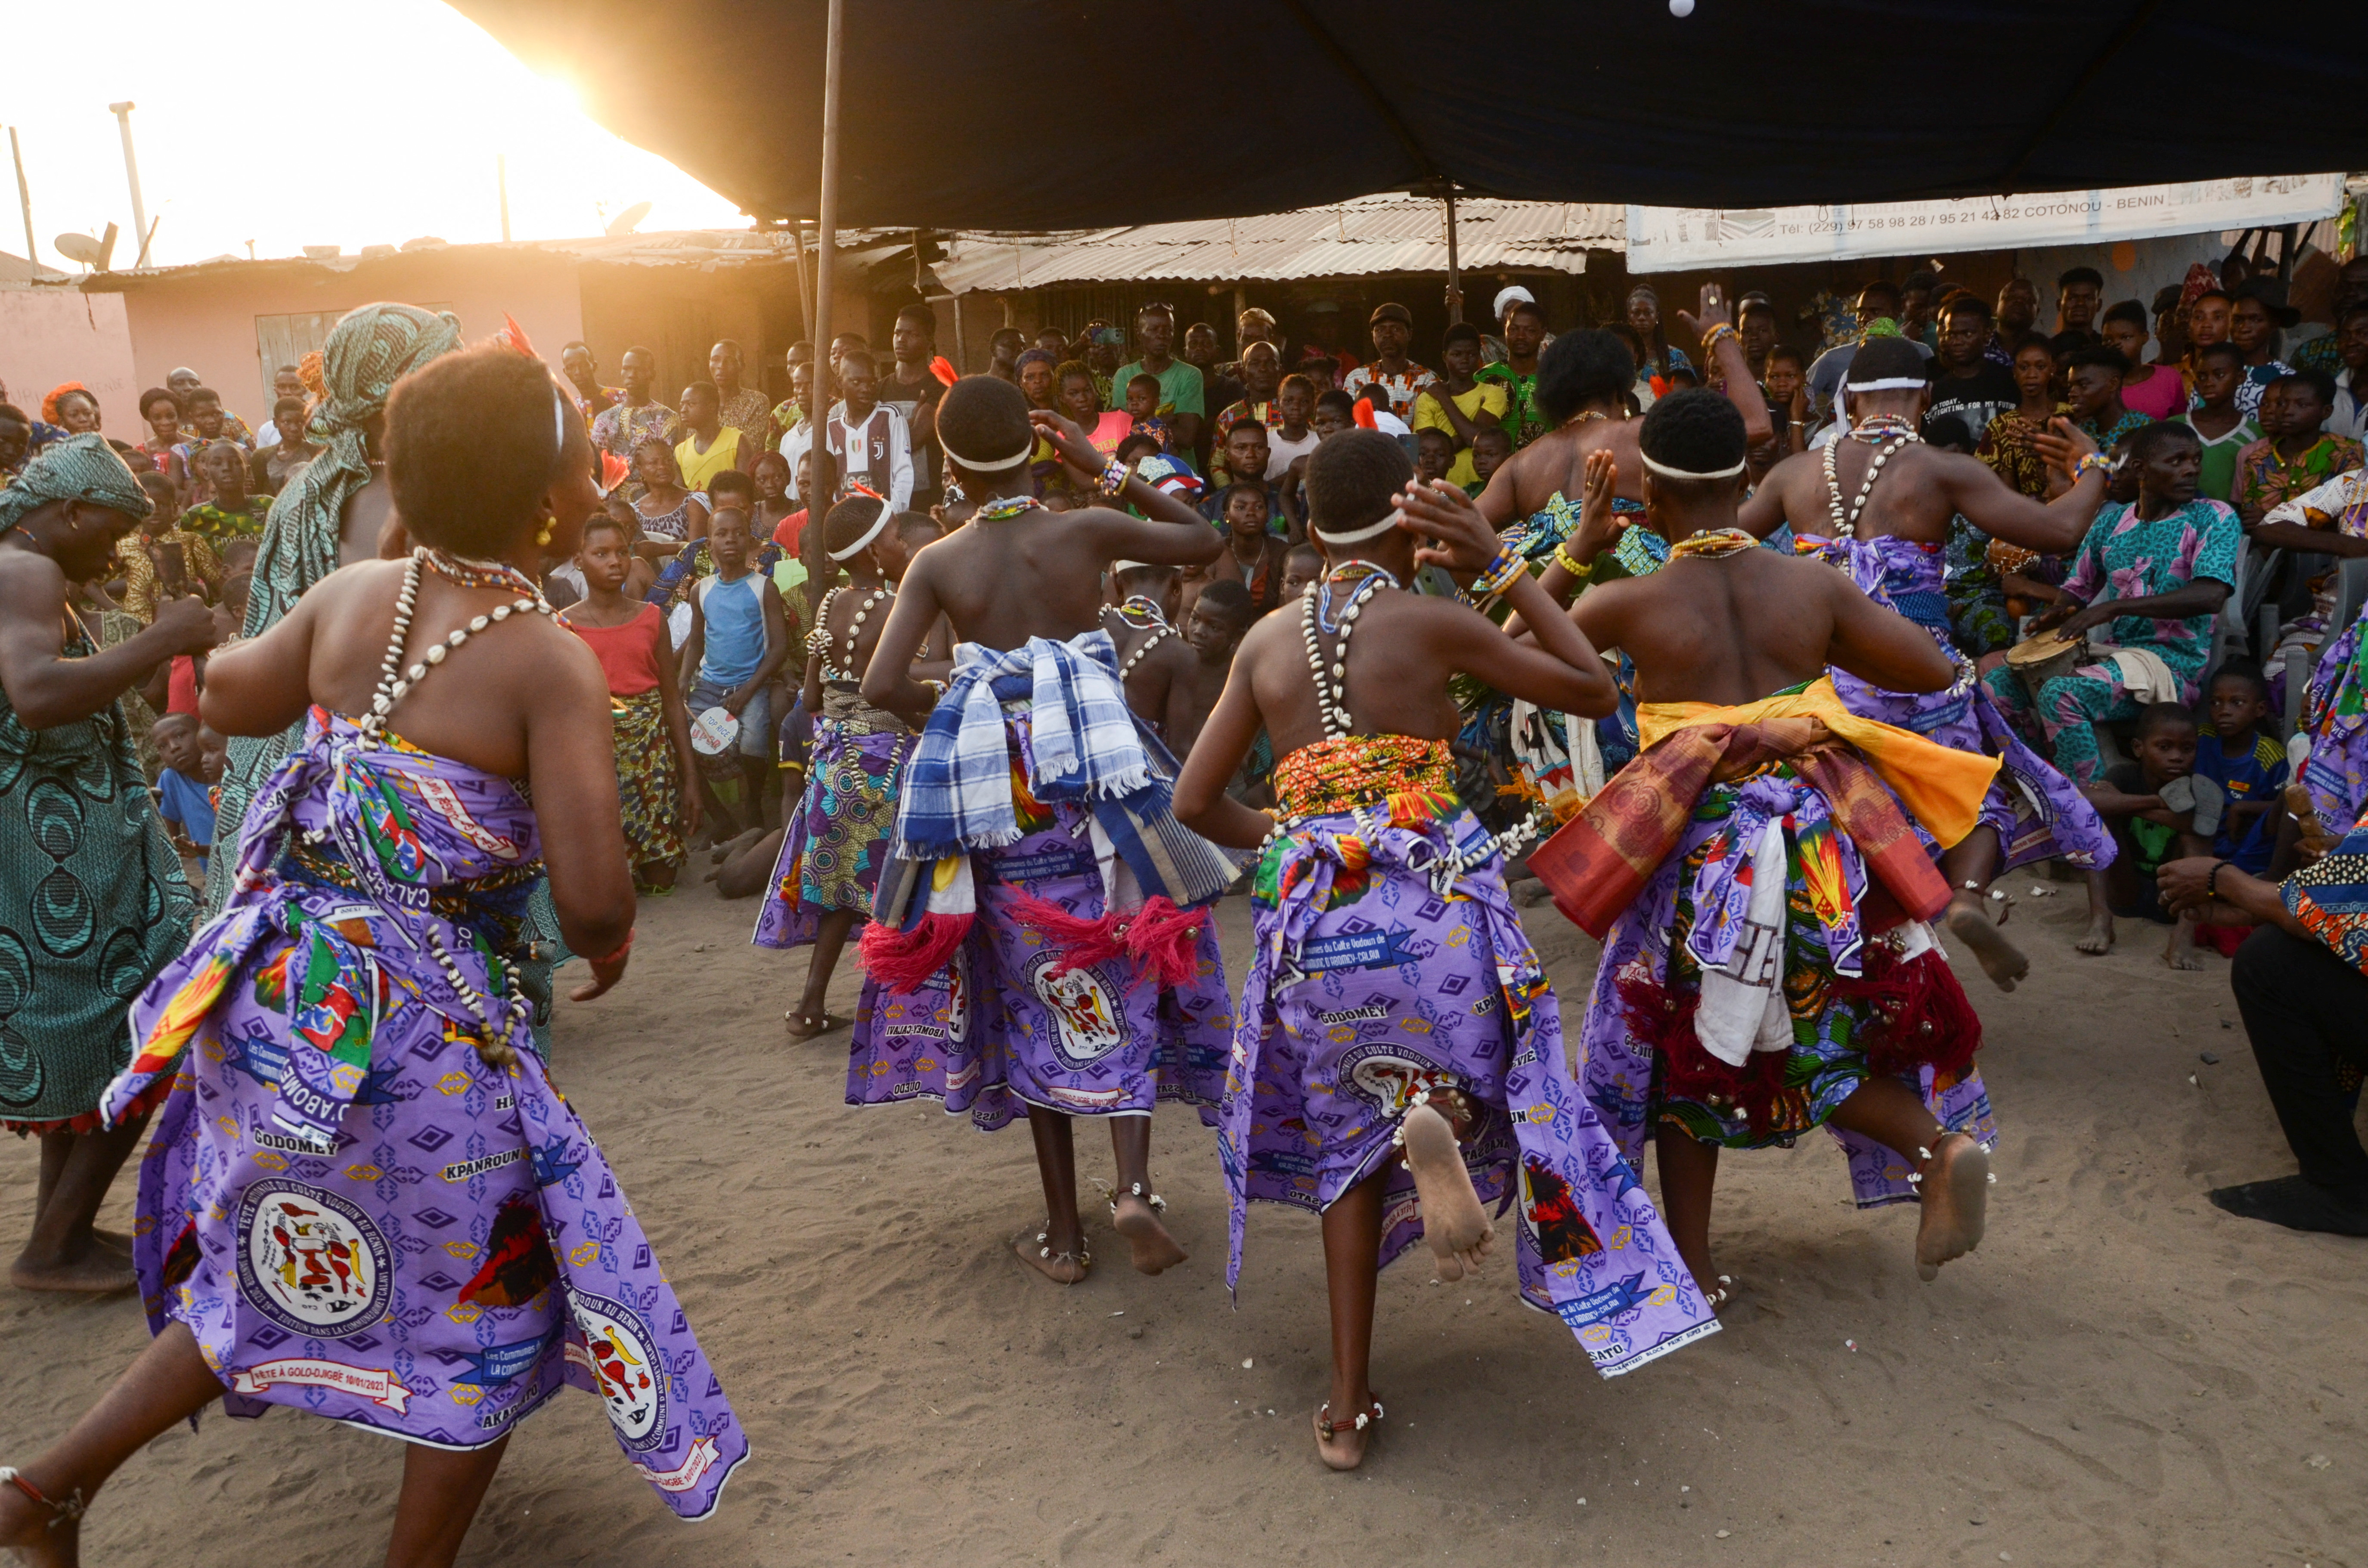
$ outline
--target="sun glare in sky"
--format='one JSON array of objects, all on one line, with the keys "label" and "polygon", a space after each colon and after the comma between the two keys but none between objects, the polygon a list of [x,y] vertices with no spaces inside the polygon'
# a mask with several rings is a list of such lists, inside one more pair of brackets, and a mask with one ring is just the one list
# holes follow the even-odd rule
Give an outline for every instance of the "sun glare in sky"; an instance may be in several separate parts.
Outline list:
[{"label": "sun glare in sky", "polygon": [[[502,238],[496,157],[507,157],[511,237],[521,240],[593,235],[632,204],[653,203],[643,230],[747,225],[734,206],[662,159],[623,142],[587,119],[571,85],[538,76],[441,0],[387,0],[327,5],[255,0],[201,17],[156,0],[117,0],[96,33],[91,12],[71,6],[25,6],[9,20],[7,52],[15,66],[0,94],[0,119],[17,131],[42,263],[74,270],[54,246],[56,235],[121,226],[112,265],[130,267],[140,252],[112,102],[129,100],[145,210],[154,229],[150,265],[179,265],[225,255],[292,256],[308,245],[367,246],[435,235],[458,244]],[[0,251],[26,249],[14,199],[0,204]]]}]

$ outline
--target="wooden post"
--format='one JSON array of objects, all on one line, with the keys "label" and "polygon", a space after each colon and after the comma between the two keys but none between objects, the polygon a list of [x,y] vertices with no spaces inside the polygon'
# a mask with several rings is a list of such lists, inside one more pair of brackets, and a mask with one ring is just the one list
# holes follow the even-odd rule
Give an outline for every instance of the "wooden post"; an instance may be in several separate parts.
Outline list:
[{"label": "wooden post", "polygon": [[828,0],[827,13],[814,327],[815,359],[813,378],[814,408],[808,414],[813,426],[811,493],[803,496],[809,519],[802,538],[801,554],[809,574],[806,586],[807,625],[812,627],[825,586],[827,564],[824,529],[819,526],[835,498],[837,474],[826,439],[829,411],[834,401],[829,361],[838,185],[839,121],[844,0]]},{"label": "wooden post", "polygon": [[1460,324],[1464,319],[1460,284],[1460,268],[1454,191],[1451,184],[1444,195],[1445,231],[1448,257],[1448,278],[1445,301],[1450,325]]}]

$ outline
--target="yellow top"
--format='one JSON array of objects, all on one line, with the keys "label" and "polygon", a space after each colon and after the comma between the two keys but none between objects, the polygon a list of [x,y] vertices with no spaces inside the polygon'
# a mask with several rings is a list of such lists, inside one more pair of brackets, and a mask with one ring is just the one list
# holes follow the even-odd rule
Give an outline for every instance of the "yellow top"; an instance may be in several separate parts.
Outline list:
[{"label": "yellow top", "polygon": [[1998,760],[1941,745],[1905,730],[1852,713],[1841,701],[1829,676],[1821,676],[1798,692],[1782,693],[1732,708],[1700,702],[1639,703],[1636,713],[1641,745],[1646,748],[1680,729],[1711,724],[1747,724],[1782,719],[1813,718],[1860,752],[1916,819],[1944,846],[1954,846],[1977,825],[1981,805],[2000,765]]},{"label": "yellow top", "polygon": [[696,437],[687,436],[675,449],[684,484],[689,489],[704,493],[716,473],[737,467],[741,432],[736,426],[724,426],[715,440],[702,455],[696,449]]},{"label": "yellow top", "polygon": [[[1509,406],[1506,386],[1497,382],[1480,382],[1467,392],[1452,395],[1457,409],[1470,421],[1485,411],[1501,423]],[[1456,431],[1440,403],[1444,387],[1428,387],[1417,395],[1411,426],[1414,430],[1439,429],[1453,437]],[[1462,446],[1445,477],[1449,483],[1461,486],[1475,483],[1477,475],[1473,464],[1471,448]]]}]

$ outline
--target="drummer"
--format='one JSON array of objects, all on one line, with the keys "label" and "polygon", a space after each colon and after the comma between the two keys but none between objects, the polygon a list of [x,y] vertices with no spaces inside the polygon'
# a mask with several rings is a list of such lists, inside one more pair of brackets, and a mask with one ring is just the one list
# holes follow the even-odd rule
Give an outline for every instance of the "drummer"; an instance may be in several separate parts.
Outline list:
[{"label": "drummer", "polygon": [[1994,669],[1985,677],[1991,695],[2029,733],[2035,720],[2059,769],[2085,789],[2102,778],[2094,724],[2135,717],[2148,701],[2194,705],[2210,650],[2212,620],[2231,592],[2242,535],[2237,516],[2226,504],[2197,495],[2202,449],[2192,426],[2158,422],[2130,437],[2123,460],[2137,470],[2138,494],[2132,506],[2108,505],[2088,533],[2057,606],[2039,618],[2033,628],[2078,637],[2097,627],[2109,627],[2103,658],[2040,683],[2035,696],[2011,668]]},{"label": "drummer", "polygon": [[[747,515],[727,506],[711,517],[707,543],[716,571],[696,582],[691,594],[692,622],[683,653],[683,671],[689,683],[688,710],[710,733],[734,730],[711,715],[716,708],[736,723],[736,733],[720,758],[711,758],[700,782],[707,815],[721,839],[763,830],[773,738],[768,687],[797,641],[784,603],[769,577],[750,569],[753,551]],[[717,771],[728,776],[736,764],[736,802],[726,803],[714,788]]]}]

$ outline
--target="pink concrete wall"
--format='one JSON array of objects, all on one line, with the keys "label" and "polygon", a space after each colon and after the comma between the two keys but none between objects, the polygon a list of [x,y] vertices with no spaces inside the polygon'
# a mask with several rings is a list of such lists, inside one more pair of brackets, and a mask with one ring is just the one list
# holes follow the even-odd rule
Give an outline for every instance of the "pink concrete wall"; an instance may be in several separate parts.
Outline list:
[{"label": "pink concrete wall", "polygon": [[136,442],[146,437],[133,404],[140,389],[123,300],[113,294],[86,295],[63,287],[0,290],[0,384],[6,385],[7,399],[38,418],[40,397],[51,388],[74,380],[83,382],[99,400],[103,430],[118,438]]},{"label": "pink concrete wall", "polygon": [[573,258],[544,253],[470,248],[399,254],[339,270],[302,263],[269,262],[123,280],[120,298],[129,330],[130,356],[139,386],[161,385],[170,369],[186,364],[223,394],[227,405],[255,425],[268,417],[269,370],[260,360],[256,324],[257,317],[315,312],[339,314],[363,304],[387,300],[451,310],[459,318],[465,341],[481,341],[501,329],[505,312],[513,316],[554,370],[562,345],[582,335],[582,310]]}]

